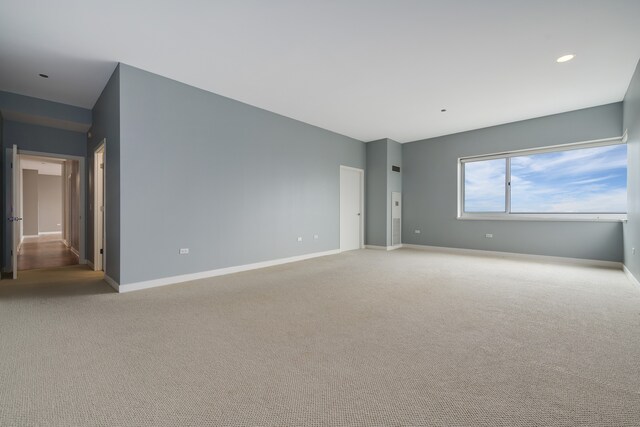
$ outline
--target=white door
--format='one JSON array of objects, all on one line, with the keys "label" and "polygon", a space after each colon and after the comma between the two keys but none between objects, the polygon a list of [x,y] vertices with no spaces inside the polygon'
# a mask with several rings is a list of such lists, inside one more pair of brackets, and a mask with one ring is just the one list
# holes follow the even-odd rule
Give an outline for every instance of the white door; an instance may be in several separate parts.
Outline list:
[{"label": "white door", "polygon": [[20,159],[17,152],[17,145],[14,144],[12,151],[12,199],[11,214],[9,219],[12,223],[12,265],[13,279],[17,279],[18,267],[18,251],[20,243],[20,222],[22,219],[20,205],[20,191],[21,187],[20,180],[21,175],[20,170]]},{"label": "white door", "polygon": [[352,250],[361,248],[363,243],[363,211],[362,213],[363,201],[364,171],[363,170],[340,166],[340,251]]}]

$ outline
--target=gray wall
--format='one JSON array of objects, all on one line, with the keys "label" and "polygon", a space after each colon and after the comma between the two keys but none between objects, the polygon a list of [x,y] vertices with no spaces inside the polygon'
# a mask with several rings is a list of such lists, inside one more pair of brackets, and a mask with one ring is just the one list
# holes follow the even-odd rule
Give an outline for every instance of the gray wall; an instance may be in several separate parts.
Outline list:
[{"label": "gray wall", "polygon": [[391,236],[391,192],[402,192],[402,174],[391,170],[392,165],[402,166],[402,144],[386,138],[366,143],[366,217],[366,226],[365,241],[367,245],[387,247],[391,245],[392,241]]},{"label": "gray wall", "polygon": [[[5,166],[4,159],[5,154],[4,143],[4,119],[2,114],[0,112],[0,165]],[[0,226],[0,265],[0,277],[2,274],[4,263],[5,256],[4,235],[5,235],[4,226]],[[0,205],[2,205],[0,209],[3,213],[6,213],[5,202],[5,192],[6,192],[4,184],[6,182],[3,173],[0,173],[0,186],[2,194],[1,196]],[[7,220],[2,222],[8,222]]]},{"label": "gray wall", "polygon": [[[624,226],[624,263],[635,277],[640,281],[640,62],[636,69],[623,103],[623,128],[628,131],[628,221]],[[632,254],[632,248],[636,248],[636,254]]]},{"label": "gray wall", "polygon": [[37,193],[38,201],[38,232],[50,232],[61,231],[62,215],[62,180],[61,176],[49,175],[44,175],[40,174],[38,177],[38,189]]},{"label": "gray wall", "polygon": [[23,169],[23,208],[22,212],[23,222],[23,235],[28,236],[38,235],[39,230],[38,219],[38,170]]},{"label": "gray wall", "polygon": [[[120,64],[120,114],[121,231],[120,284],[129,283],[330,250],[339,249],[339,165],[361,168],[365,167],[365,146],[362,142],[263,110],[125,65]],[[190,255],[179,255],[179,248],[190,248]],[[303,236],[303,242],[297,242],[297,236]],[[111,155],[108,141],[107,156]],[[94,114],[94,132],[97,124]]]},{"label": "gray wall", "polygon": [[365,189],[366,193],[365,198],[366,207],[365,216],[366,225],[365,232],[365,245],[383,246],[387,245],[386,223],[387,219],[386,211],[387,201],[387,139],[383,139],[366,143],[366,154]]},{"label": "gray wall", "polygon": [[[105,234],[107,242],[105,254],[106,266],[105,273],[115,281],[120,283],[120,269],[121,250],[120,239],[121,233],[120,183],[120,65],[115,70],[96,103],[92,111],[93,122],[88,146],[87,169],[88,184],[86,198],[89,207],[86,219],[86,253],[89,260],[93,261],[93,171],[94,151],[106,137],[105,179],[106,183],[105,206]],[[152,169],[163,174],[166,165]],[[151,146],[148,156],[154,156]],[[151,127],[157,124],[146,123]],[[135,163],[130,166],[135,168]],[[156,232],[162,233],[163,229]]]},{"label": "gray wall", "polygon": [[91,121],[91,111],[87,109],[51,101],[3,91],[0,91],[0,110],[7,112],[7,119],[11,116],[20,117],[25,120],[31,120],[40,121],[42,125],[72,130],[82,133],[89,128]]},{"label": "gray wall", "polygon": [[[467,132],[403,144],[403,198],[404,202],[403,219],[403,243],[569,257],[615,261],[623,261],[622,224],[618,222],[558,222],[526,221],[485,221],[457,220],[457,161],[459,157],[583,141],[620,136],[622,132],[622,103],[607,105]],[[485,233],[493,233],[493,239],[484,238]],[[414,229],[420,229],[422,234],[414,234]]]},{"label": "gray wall", "polygon": [[[392,208],[391,195],[392,192],[402,192],[402,144],[387,138],[387,162],[386,166],[387,176],[387,196],[386,211],[387,215],[386,226],[387,231],[386,238],[387,246],[392,246],[392,235],[391,212]],[[401,167],[401,172],[393,172],[391,168],[393,165]]]},{"label": "gray wall", "polygon": [[11,148],[13,144],[17,145],[19,150],[34,151],[67,155],[86,156],[87,150],[87,139],[85,133],[59,129],[43,126],[10,121],[5,121],[4,132],[4,148]]}]

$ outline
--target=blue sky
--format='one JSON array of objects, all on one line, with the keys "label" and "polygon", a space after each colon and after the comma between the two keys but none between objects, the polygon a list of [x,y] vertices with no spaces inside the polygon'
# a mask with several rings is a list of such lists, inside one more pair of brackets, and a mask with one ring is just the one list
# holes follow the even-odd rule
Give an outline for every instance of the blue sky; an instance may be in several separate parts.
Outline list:
[{"label": "blue sky", "polygon": [[[613,213],[626,212],[626,169],[627,159],[626,144],[574,150],[516,157],[511,158],[511,204],[513,213],[570,213],[574,212],[595,213]],[[504,211],[505,159],[465,163],[465,211],[470,212]]]}]

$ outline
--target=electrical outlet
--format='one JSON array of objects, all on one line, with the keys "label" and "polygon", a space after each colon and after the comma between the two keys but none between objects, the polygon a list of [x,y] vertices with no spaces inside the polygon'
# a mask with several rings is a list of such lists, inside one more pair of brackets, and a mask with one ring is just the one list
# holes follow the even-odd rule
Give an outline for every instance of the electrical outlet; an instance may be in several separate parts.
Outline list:
[{"label": "electrical outlet", "polygon": [[493,238],[493,234],[487,233],[486,235],[485,233],[485,238]]},{"label": "electrical outlet", "polygon": [[189,248],[181,248],[179,251],[180,254],[182,255],[189,254]]},{"label": "electrical outlet", "polygon": [[632,248],[632,254],[635,255],[636,253],[636,249],[634,248]]},{"label": "electrical outlet", "polygon": [[318,234],[316,234],[312,237],[316,240],[319,238]]},{"label": "electrical outlet", "polygon": [[298,242],[302,242],[303,238],[299,236],[297,239]]},{"label": "electrical outlet", "polygon": [[416,234],[420,234],[421,232],[421,230],[417,229],[415,229],[414,232]]}]

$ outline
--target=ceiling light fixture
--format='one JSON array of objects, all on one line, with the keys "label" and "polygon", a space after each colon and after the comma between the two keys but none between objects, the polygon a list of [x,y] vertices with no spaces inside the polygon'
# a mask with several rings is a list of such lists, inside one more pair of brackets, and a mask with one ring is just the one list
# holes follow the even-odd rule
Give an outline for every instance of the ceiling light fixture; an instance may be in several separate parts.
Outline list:
[{"label": "ceiling light fixture", "polygon": [[561,63],[567,62],[573,59],[576,56],[573,54],[566,54],[568,55],[559,56],[561,57],[557,58],[556,62]]},{"label": "ceiling light fixture", "polygon": [[43,78],[49,78],[49,76],[45,74],[41,73],[38,75]]}]

